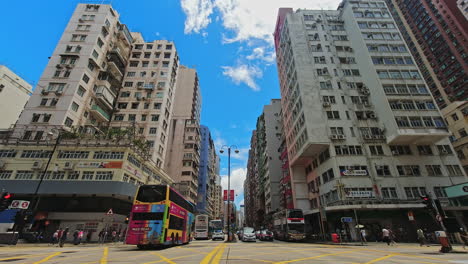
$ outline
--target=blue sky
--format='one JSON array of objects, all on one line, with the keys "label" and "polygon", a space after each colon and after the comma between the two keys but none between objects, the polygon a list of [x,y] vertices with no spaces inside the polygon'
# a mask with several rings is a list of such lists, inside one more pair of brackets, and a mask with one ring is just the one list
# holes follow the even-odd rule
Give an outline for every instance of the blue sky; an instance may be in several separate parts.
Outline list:
[{"label": "blue sky", "polygon": [[[240,151],[239,155],[233,155],[231,161],[231,186],[240,195],[236,197],[236,204],[242,203],[243,199],[242,183],[245,178],[246,166],[251,133],[255,126],[257,117],[261,114],[264,105],[269,103],[272,98],[279,98],[279,88],[271,35],[274,29],[278,7],[336,9],[339,0],[208,0],[113,0],[112,5],[121,14],[121,22],[126,24],[131,31],[141,32],[146,40],[164,39],[174,41],[183,65],[196,68],[199,75],[202,94],[202,123],[209,127],[218,149],[223,145],[235,145]],[[26,0],[2,2],[2,8],[5,12],[0,17],[0,30],[3,40],[0,44],[0,63],[7,66],[34,86],[39,79],[70,17],[79,1],[73,0],[55,0],[41,1]],[[221,155],[221,176],[227,175],[227,155]],[[223,176],[223,185],[227,182]]]}]

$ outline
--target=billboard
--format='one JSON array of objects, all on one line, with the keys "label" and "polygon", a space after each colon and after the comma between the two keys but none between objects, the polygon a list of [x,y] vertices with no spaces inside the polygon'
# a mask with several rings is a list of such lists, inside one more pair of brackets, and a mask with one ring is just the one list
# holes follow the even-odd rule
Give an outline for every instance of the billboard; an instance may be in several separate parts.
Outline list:
[{"label": "billboard", "polygon": [[[223,201],[227,201],[228,199],[228,192],[229,191],[225,190],[223,192]],[[230,190],[230,196],[229,194],[230,201],[234,201],[234,190]]]}]

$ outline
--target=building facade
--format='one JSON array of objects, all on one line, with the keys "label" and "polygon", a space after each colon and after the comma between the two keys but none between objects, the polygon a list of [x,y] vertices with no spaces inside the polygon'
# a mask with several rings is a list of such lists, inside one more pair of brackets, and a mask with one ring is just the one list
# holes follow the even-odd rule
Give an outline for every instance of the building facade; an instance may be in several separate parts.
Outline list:
[{"label": "building facade", "polygon": [[386,0],[390,10],[401,32],[403,37],[407,43],[414,58],[439,107],[443,109],[452,102],[457,101],[464,101],[468,100],[468,93],[466,89],[468,86],[468,65],[466,61],[466,57],[468,53],[468,22],[461,12],[457,5],[456,1],[450,0],[442,0],[438,1],[432,0],[416,1],[394,0]]},{"label": "building facade", "polygon": [[194,69],[190,69],[184,66],[180,66],[175,93],[173,112],[172,118],[170,122],[168,142],[168,150],[166,154],[166,161],[165,165],[167,173],[173,178],[176,183],[176,188],[193,203],[197,202],[198,181],[200,157],[200,121],[201,97],[197,74]]},{"label": "building facade", "polygon": [[457,0],[457,5],[459,9],[468,21],[468,1],[466,0]]},{"label": "building facade", "polygon": [[[415,232],[406,215],[409,210],[415,211],[417,222],[424,225],[429,222],[420,202],[420,195],[430,194],[447,202],[443,188],[468,180],[448,139],[450,134],[433,98],[385,2],[381,1],[343,1],[337,11],[280,9],[274,35],[281,92],[282,116],[289,164],[291,188],[294,207],[303,209],[306,216],[308,232],[317,233],[334,231],[343,228],[339,218],[356,210],[361,222],[367,224],[370,237],[377,237],[379,226],[385,225],[410,231],[408,236]],[[352,239],[357,239],[353,223],[347,227],[347,235]],[[320,228],[323,221],[325,229]]]},{"label": "building facade", "polygon": [[[179,64],[179,59],[173,42],[161,40],[146,42],[139,33],[130,33],[126,26],[119,21],[119,14],[108,4],[78,4],[67,25],[32,96],[29,100],[14,127],[1,135],[0,158],[0,183],[6,190],[15,194],[16,198],[34,201],[39,196],[34,230],[41,230],[50,235],[59,227],[82,228],[93,233],[93,241],[104,227],[124,232],[124,220],[130,210],[137,187],[143,184],[174,184],[174,179],[183,181],[184,171],[170,175],[165,172],[166,158],[170,157],[168,148],[177,150],[177,158],[182,159],[186,157],[185,152],[194,154],[193,159],[197,158],[197,139],[201,104],[196,73],[184,78],[187,68],[183,67],[181,81],[182,96],[179,103],[175,102]],[[171,123],[175,135],[179,132],[183,133],[181,142],[169,141]],[[112,217],[102,218],[109,209],[113,209]],[[196,200],[194,194],[187,194],[189,199]],[[174,107],[174,104],[184,104],[184,107]],[[192,91],[190,96],[184,93],[188,90]],[[196,177],[199,173],[193,173],[192,178]]]},{"label": "building facade", "polygon": [[208,127],[201,124],[200,129],[201,138],[200,159],[200,166],[198,178],[198,186],[197,209],[199,213],[206,214],[213,218],[215,214],[215,204],[217,195],[216,192],[217,181],[219,176],[219,157],[216,153],[216,149]]},{"label": "building facade", "polygon": [[0,121],[0,129],[8,129],[15,124],[20,114],[23,110],[26,103],[30,97],[32,90],[32,86],[4,65],[0,65],[0,113],[2,113],[2,117]]},{"label": "building facade", "polygon": [[468,101],[458,101],[452,103],[441,111],[446,118],[445,119],[450,131],[452,131],[452,136],[451,134],[450,139],[457,155],[460,160],[463,167],[466,173],[468,173],[468,136],[467,132],[468,126]]}]

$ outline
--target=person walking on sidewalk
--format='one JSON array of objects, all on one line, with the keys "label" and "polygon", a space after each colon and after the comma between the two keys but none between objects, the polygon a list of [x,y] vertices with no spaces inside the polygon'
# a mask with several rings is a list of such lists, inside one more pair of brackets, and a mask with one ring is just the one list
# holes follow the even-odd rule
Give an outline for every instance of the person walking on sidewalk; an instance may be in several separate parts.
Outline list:
[{"label": "person walking on sidewalk", "polygon": [[54,244],[58,242],[59,230],[56,230],[53,234],[51,242],[51,245],[56,245]]},{"label": "person walking on sidewalk", "polygon": [[461,238],[463,242],[463,249],[466,249],[466,246],[468,246],[468,233],[462,228],[460,228],[460,232],[459,233]]},{"label": "person walking on sidewalk", "polygon": [[382,241],[386,243],[388,244],[386,245],[390,245],[390,232],[387,228],[383,228],[382,231]]},{"label": "person walking on sidewalk", "polygon": [[69,232],[69,228],[67,227],[63,232],[59,240],[59,246],[62,247],[63,247],[64,244],[67,238]]},{"label": "person walking on sidewalk", "polygon": [[361,234],[362,240],[364,243],[368,243],[367,242],[366,235],[367,237],[366,230],[365,229],[361,229]]},{"label": "person walking on sidewalk", "polygon": [[420,227],[417,231],[417,235],[418,239],[419,242],[421,247],[424,245],[426,245],[428,248],[429,246],[427,243],[426,236],[425,238],[424,232]]}]

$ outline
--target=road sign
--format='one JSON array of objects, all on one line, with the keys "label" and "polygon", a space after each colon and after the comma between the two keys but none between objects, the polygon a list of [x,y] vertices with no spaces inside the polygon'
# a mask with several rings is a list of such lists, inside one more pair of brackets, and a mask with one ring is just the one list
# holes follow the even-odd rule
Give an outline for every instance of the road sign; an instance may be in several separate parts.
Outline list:
[{"label": "road sign", "polygon": [[439,214],[436,215],[436,220],[440,222],[442,222],[442,216]]},{"label": "road sign", "polygon": [[353,222],[353,218],[351,217],[342,217],[341,220],[342,223],[349,223]]},{"label": "road sign", "polygon": [[113,211],[111,207],[106,214],[107,215],[113,215]]},{"label": "road sign", "polygon": [[409,221],[415,221],[414,215],[412,211],[409,211],[408,214]]},{"label": "road sign", "polygon": [[30,201],[22,200],[13,200],[10,206],[11,209],[28,209],[29,205],[30,205]]}]

